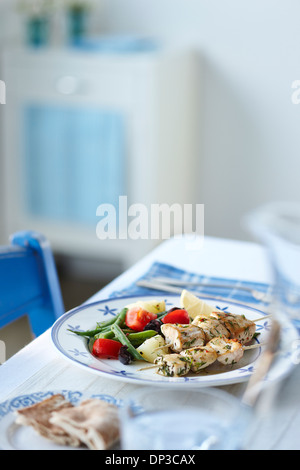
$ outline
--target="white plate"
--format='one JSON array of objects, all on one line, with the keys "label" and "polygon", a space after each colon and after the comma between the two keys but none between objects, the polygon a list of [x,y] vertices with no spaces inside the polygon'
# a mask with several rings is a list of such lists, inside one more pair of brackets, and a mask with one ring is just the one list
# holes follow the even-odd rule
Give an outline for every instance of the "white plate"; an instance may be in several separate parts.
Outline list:
[{"label": "white plate", "polygon": [[[102,376],[127,382],[144,385],[196,387],[224,385],[247,381],[255,369],[257,360],[262,352],[262,348],[246,351],[241,361],[233,366],[224,366],[218,363],[203,370],[201,374],[190,374],[184,377],[169,378],[157,374],[154,369],[142,371],[137,370],[151,364],[141,361],[137,361],[129,365],[123,365],[119,360],[101,360],[93,356],[89,351],[86,338],[77,335],[67,330],[69,329],[83,331],[95,328],[97,323],[109,319],[114,316],[126,306],[139,300],[150,300],[151,296],[136,297],[109,299],[76,308],[66,313],[56,321],[52,328],[52,340],[56,348],[64,357],[80,367]],[[292,358],[295,344],[299,344],[297,331],[292,324],[287,322],[284,327],[283,341],[275,364],[269,376],[270,380],[281,378],[290,372],[293,366]],[[219,309],[236,314],[244,314],[250,321],[263,317],[266,313],[252,307],[234,302],[226,301],[226,303],[217,300],[204,298],[206,302]],[[257,332],[259,332],[258,342],[265,343],[270,327],[270,318],[257,322]],[[162,297],[168,309],[180,305],[179,296]]]},{"label": "white plate", "polygon": [[17,410],[33,405],[56,394],[63,394],[68,401],[77,406],[82,401],[89,398],[98,398],[121,407],[122,402],[108,395],[93,394],[93,395],[80,392],[81,391],[59,390],[53,391],[39,392],[18,396],[10,400],[0,403],[0,449],[5,450],[86,450],[86,447],[75,448],[67,446],[60,446],[44,438],[34,431],[33,427],[19,425],[15,423],[16,415]]}]

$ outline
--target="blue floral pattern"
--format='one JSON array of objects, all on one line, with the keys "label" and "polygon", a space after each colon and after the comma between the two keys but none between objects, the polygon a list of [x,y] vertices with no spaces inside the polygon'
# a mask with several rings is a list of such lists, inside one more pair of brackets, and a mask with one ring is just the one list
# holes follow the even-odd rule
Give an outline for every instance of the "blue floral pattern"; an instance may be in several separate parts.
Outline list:
[{"label": "blue floral pattern", "polygon": [[69,324],[68,323],[68,328],[73,331],[81,332],[84,331],[84,330],[80,328],[80,325],[77,325],[73,326]]},{"label": "blue floral pattern", "polygon": [[74,348],[73,350],[69,350],[70,353],[75,357],[81,356],[86,357],[88,356],[88,352],[86,351],[79,351],[78,349]]},{"label": "blue floral pattern", "polygon": [[[7,414],[12,413],[18,410],[26,407],[31,406],[53,396],[55,394],[63,394],[66,399],[74,405],[78,405],[83,399],[85,394],[81,391],[63,390],[57,391],[47,391],[39,392],[18,396],[10,400],[0,403],[0,419],[6,416]],[[115,398],[109,395],[103,394],[92,394],[89,398],[97,398],[106,402],[114,404],[119,407],[123,405],[123,401]]]},{"label": "blue floral pattern", "polygon": [[[103,321],[108,315],[114,316],[126,305],[139,300],[149,300],[150,294],[146,297],[128,297],[109,299],[80,307],[66,314],[58,320],[52,329],[52,340],[59,351],[75,363],[86,367],[94,372],[127,382],[145,384],[174,384],[183,386],[188,383],[194,386],[207,386],[224,385],[247,380],[252,374],[255,369],[257,360],[261,353],[261,349],[257,348],[254,354],[249,355],[250,363],[243,363],[242,367],[235,366],[231,369],[216,374],[196,375],[174,378],[163,377],[157,374],[153,370],[144,372],[136,370],[138,365],[123,366],[118,360],[99,360],[90,354],[85,338],[68,332],[68,328],[79,332],[90,329],[99,322]],[[216,300],[210,299],[210,303],[214,304],[220,310],[241,314],[253,319],[262,317],[267,314],[256,308],[227,299],[225,305]],[[257,323],[257,332],[261,335],[255,340],[263,343],[270,328],[271,321],[267,318]],[[164,299],[169,308],[180,304],[180,297],[172,295]],[[281,354],[281,359],[286,362],[286,368],[290,366],[291,360],[285,352],[285,356]],[[289,334],[289,329],[296,330],[290,327],[285,329],[285,334]],[[76,326],[70,328],[71,324]]]},{"label": "blue floral pattern", "polygon": [[261,332],[262,330],[269,331],[270,329],[271,324],[270,323],[267,319],[263,324],[257,324],[256,329],[257,332]]},{"label": "blue floral pattern", "polygon": [[103,314],[104,316],[109,315],[111,315],[116,316],[117,314],[118,309],[116,308],[111,308],[107,305],[105,305],[104,308],[100,309],[97,310],[104,313]]}]

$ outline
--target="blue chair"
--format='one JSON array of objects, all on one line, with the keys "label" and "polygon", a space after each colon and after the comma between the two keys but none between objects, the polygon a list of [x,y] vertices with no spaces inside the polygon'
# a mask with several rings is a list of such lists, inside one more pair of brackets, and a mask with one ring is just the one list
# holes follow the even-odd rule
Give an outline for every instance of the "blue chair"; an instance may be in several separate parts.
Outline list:
[{"label": "blue chair", "polygon": [[48,241],[43,235],[32,231],[23,231],[12,235],[9,246],[0,247],[0,328],[27,314],[34,336],[38,336],[54,324],[54,321],[64,313],[64,306],[53,255]]}]

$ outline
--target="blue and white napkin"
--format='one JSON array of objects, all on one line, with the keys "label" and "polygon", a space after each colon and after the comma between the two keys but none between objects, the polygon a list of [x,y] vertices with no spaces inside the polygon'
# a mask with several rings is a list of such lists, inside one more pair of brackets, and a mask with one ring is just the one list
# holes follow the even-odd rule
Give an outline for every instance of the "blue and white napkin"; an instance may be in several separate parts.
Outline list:
[{"label": "blue and white napkin", "polygon": [[[179,280],[186,282],[198,282],[202,284],[198,286],[183,285],[181,289],[186,289],[199,296],[204,295],[214,296],[232,300],[247,304],[252,304],[258,306],[268,305],[268,299],[271,292],[271,287],[269,284],[245,281],[240,279],[232,279],[208,276],[194,273],[183,270],[168,264],[155,262],[143,276],[136,280],[126,288],[120,291],[113,292],[109,297],[138,296],[161,295],[166,295],[166,291],[157,290],[141,287],[136,285],[137,281],[144,280],[148,280],[160,277],[165,277],[170,279]],[[252,292],[241,289],[242,286],[259,294],[255,297]],[[222,286],[222,284],[227,287],[212,287],[208,284],[217,284]],[[262,295],[262,300],[260,297],[260,292]],[[265,297],[263,294],[267,294]]]}]

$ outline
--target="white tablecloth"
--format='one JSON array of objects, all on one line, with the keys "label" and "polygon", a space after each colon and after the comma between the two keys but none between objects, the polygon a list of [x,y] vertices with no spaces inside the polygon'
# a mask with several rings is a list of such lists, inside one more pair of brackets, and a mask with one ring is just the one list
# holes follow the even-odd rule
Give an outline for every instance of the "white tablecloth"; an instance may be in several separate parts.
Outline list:
[{"label": "white tablecloth", "polygon": [[[106,299],[112,292],[124,289],[147,271],[154,261],[158,261],[171,264],[182,269],[209,276],[238,279],[267,283],[271,281],[267,260],[264,250],[257,244],[205,237],[203,248],[199,251],[189,251],[188,239],[172,239],[165,242],[134,266],[92,297],[88,302]],[[96,376],[71,364],[59,355],[51,343],[50,332],[47,331],[6,362],[0,368],[0,402],[18,395],[38,391],[70,389],[87,391],[93,393],[107,393],[119,398],[125,397],[137,386]],[[279,405],[271,416],[262,422],[256,432],[250,448],[257,449],[300,449],[300,437],[298,433],[300,426],[300,400],[298,391],[300,386],[300,371],[297,367],[285,382],[280,393]],[[241,396],[246,384],[234,384],[222,388],[237,396]]]}]

